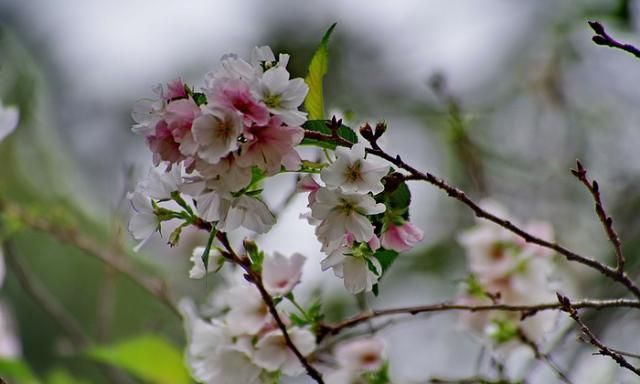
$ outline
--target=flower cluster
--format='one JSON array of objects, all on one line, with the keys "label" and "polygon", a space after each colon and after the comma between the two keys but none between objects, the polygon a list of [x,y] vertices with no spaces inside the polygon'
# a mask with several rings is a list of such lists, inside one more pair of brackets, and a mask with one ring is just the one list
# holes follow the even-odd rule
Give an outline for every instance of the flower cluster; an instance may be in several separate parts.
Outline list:
[{"label": "flower cluster", "polygon": [[[260,383],[267,377],[276,377],[281,374],[288,376],[297,376],[304,373],[304,369],[299,360],[289,348],[279,327],[256,287],[234,275],[230,280],[231,285],[224,294],[217,296],[220,302],[217,316],[206,320],[198,315],[192,303],[184,301],[181,306],[185,319],[189,343],[187,353],[189,365],[194,377],[203,383],[219,384],[252,383]],[[265,257],[262,266],[261,277],[267,292],[277,298],[289,297],[293,301],[292,289],[299,283],[305,258],[301,255],[295,254],[289,258],[279,254]],[[286,325],[288,334],[294,344],[303,356],[309,356],[316,348],[316,337],[307,326],[293,325],[285,311],[280,311],[279,316]]]},{"label": "flower cluster", "polygon": [[381,246],[381,241],[376,232],[376,219],[371,217],[387,212],[378,226],[382,239],[382,244],[385,248],[397,251],[406,251],[423,238],[422,232],[405,220],[402,214],[396,214],[382,202],[384,187],[382,180],[389,172],[390,167],[366,156],[364,144],[358,143],[349,148],[336,148],[336,160],[321,171],[320,178],[325,185],[321,186],[309,175],[299,181],[298,190],[302,192],[309,192],[310,222],[316,225],[315,233],[322,246],[321,250],[328,255],[322,262],[322,270],[332,268],[336,276],[344,279],[345,287],[352,293],[370,291],[382,272],[382,267],[374,254]]},{"label": "flower cluster", "polygon": [[[479,221],[476,226],[465,232],[459,237],[459,241],[466,251],[471,275],[467,282],[466,290],[458,302],[466,304],[489,304],[493,302],[524,305],[552,301],[555,297],[550,287],[550,278],[553,267],[552,260],[553,252],[546,248],[525,242],[523,239],[504,229],[486,221]],[[540,313],[527,318],[518,325],[519,313],[494,312],[462,313],[462,322],[471,329],[485,334],[498,344],[512,340],[519,330],[533,340],[540,340],[553,324],[553,313]],[[553,241],[553,230],[547,222],[532,222],[524,226],[525,230],[535,236],[549,241]],[[484,201],[480,204],[483,209],[503,217],[509,217],[505,209],[493,201]]]}]

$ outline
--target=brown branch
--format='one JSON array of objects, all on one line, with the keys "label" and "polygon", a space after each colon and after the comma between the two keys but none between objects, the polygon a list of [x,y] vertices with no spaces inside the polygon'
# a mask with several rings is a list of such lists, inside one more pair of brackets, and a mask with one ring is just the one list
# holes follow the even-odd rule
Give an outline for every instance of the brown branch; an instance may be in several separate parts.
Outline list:
[{"label": "brown branch", "polygon": [[576,169],[571,170],[572,174],[586,187],[593,197],[595,204],[595,211],[609,239],[613,246],[615,252],[617,265],[615,270],[620,274],[624,273],[625,259],[621,246],[621,242],[617,233],[613,227],[613,219],[606,213],[601,197],[598,183],[594,180],[589,180],[587,176],[587,171],[579,160],[576,161]]},{"label": "brown branch", "polygon": [[[450,185],[444,180],[428,172],[422,172],[403,161],[399,155],[393,157],[381,149],[367,148],[367,153],[385,159],[397,167],[409,173],[404,180],[418,180],[427,182],[446,192],[448,196],[457,200],[469,207],[478,218],[483,218],[496,224],[519,236],[527,242],[552,250],[562,255],[568,260],[582,264],[598,271],[605,276],[623,285],[635,296],[640,299],[640,289],[632,279],[625,273],[620,273],[617,269],[609,267],[595,259],[583,256],[560,245],[535,236],[527,232],[508,220],[499,217],[485,210],[466,195],[464,191]],[[336,138],[317,132],[305,131],[305,137],[323,141],[334,142],[342,146],[350,147],[354,144],[340,137]]]},{"label": "brown branch", "polygon": [[502,379],[492,379],[485,377],[480,376],[471,377],[462,379],[452,379],[436,377],[429,379],[429,383],[446,384],[525,384],[526,382],[522,380],[516,381],[510,381]]},{"label": "brown branch", "polygon": [[[288,347],[294,354],[303,366],[310,377],[320,384],[324,384],[323,378],[319,371],[314,368],[306,358],[299,350],[291,338],[287,330],[287,327],[277,311],[276,305],[272,297],[266,290],[262,281],[261,275],[253,270],[251,262],[247,257],[243,257],[238,255],[233,248],[230,243],[225,232],[219,232],[215,235],[228,253],[223,256],[242,267],[245,272],[245,278],[258,289],[264,302],[268,308],[270,313],[275,320],[283,336]],[[204,224],[202,227],[206,227]]]},{"label": "brown branch", "polygon": [[538,360],[546,363],[549,368],[555,373],[559,380],[567,384],[571,384],[571,382],[567,375],[562,371],[552,359],[550,355],[547,353],[542,352],[536,342],[529,338],[524,331],[520,328],[518,328],[517,335],[519,340],[530,348],[534,354],[534,357]]},{"label": "brown branch", "polygon": [[589,21],[588,23],[595,33],[591,40],[597,45],[606,46],[619,49],[627,52],[633,55],[638,58],[640,58],[640,49],[632,45],[619,42],[609,35],[602,24],[596,21]]},{"label": "brown branch", "polygon": [[[563,308],[561,304],[556,302],[527,305],[493,304],[483,305],[467,305],[443,302],[429,305],[405,307],[377,310],[371,310],[332,324],[321,324],[319,328],[319,338],[337,334],[347,328],[353,327],[374,318],[395,315],[414,315],[424,313],[451,311],[469,311],[473,312],[488,311],[500,311],[521,312],[523,317],[528,317],[540,311],[551,310],[560,310]],[[632,308],[640,308],[640,301],[624,299],[598,300],[587,299],[578,301],[572,305],[576,308],[592,308],[597,309],[623,307]]]},{"label": "brown branch", "polygon": [[83,235],[73,228],[63,228],[45,219],[32,217],[17,205],[5,202],[1,203],[0,208],[8,214],[17,219],[30,229],[46,233],[62,243],[70,245],[94,257],[112,268],[119,273],[125,276],[132,282],[155,297],[167,307],[175,316],[182,317],[169,292],[166,283],[160,279],[144,276],[132,269],[125,259],[120,257],[107,247],[103,246],[92,239]]},{"label": "brown branch", "polygon": [[584,341],[589,343],[598,349],[598,354],[611,357],[620,366],[629,370],[639,376],[640,376],[640,369],[639,369],[632,365],[619,353],[606,346],[598,339],[581,319],[575,306],[567,297],[557,293],[558,300],[562,307],[563,311],[568,313],[573,320],[577,323],[580,328],[582,333],[586,338]]}]

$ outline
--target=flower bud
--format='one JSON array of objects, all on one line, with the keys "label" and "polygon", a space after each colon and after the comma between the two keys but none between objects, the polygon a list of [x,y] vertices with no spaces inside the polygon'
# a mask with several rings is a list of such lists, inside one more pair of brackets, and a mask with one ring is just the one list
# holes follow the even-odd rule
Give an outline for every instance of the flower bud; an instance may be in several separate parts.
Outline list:
[{"label": "flower bud", "polygon": [[373,131],[371,127],[368,123],[365,123],[365,124],[361,126],[359,130],[361,135],[368,141],[370,141],[375,140],[376,136],[375,138]]},{"label": "flower bud", "polygon": [[376,124],[375,131],[375,138],[377,139],[381,137],[386,131],[387,130],[387,126],[386,122],[382,121],[380,121]]}]

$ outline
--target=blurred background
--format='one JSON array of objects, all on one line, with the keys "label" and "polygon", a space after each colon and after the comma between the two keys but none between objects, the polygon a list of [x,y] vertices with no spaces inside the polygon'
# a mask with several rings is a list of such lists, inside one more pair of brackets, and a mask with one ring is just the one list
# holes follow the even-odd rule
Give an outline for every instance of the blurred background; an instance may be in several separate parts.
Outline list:
[{"label": "blurred background", "polygon": [[[390,127],[381,144],[391,153],[402,153],[404,161],[441,176],[467,191],[475,199],[490,197],[506,206],[515,218],[546,220],[552,223],[561,244],[604,261],[614,258],[595,215],[588,194],[568,171],[579,157],[600,184],[626,249],[630,271],[638,271],[640,188],[640,126],[640,62],[626,53],[593,45],[587,20],[597,19],[622,41],[639,44],[637,0],[521,0],[427,0],[385,2],[328,0],[297,2],[275,1],[92,1],[0,0],[0,100],[19,107],[22,120],[16,132],[0,145],[0,198],[21,208],[19,214],[36,223],[31,226],[5,220],[2,236],[12,240],[6,275],[0,294],[6,340],[17,338],[8,360],[0,364],[0,373],[30,371],[47,383],[143,382],[140,378],[109,369],[81,350],[88,340],[74,336],[35,301],[19,271],[25,271],[74,318],[92,345],[107,345],[143,335],[160,335],[168,348],[180,352],[185,342],[180,318],[138,285],[98,260],[95,253],[114,257],[150,278],[149,286],[178,298],[191,295],[206,303],[219,281],[212,275],[204,281],[188,280],[190,250],[206,241],[202,234],[186,233],[179,247],[169,248],[161,238],[134,255],[126,228],[128,205],[124,196],[152,163],[143,139],[131,133],[130,108],[137,99],[151,96],[152,86],[180,77],[188,84],[199,86],[205,73],[218,67],[220,56],[231,51],[247,58],[252,47],[265,44],[292,55],[289,68],[294,76],[303,77],[314,49],[329,24],[338,23],[330,45],[330,69],[325,81],[326,102],[330,111],[343,116],[352,127],[384,119]],[[381,284],[381,296],[366,298],[373,308],[430,303],[454,298],[466,273],[464,252],[455,240],[458,233],[473,224],[471,212],[429,185],[413,184],[413,222],[425,231],[425,241],[411,253],[401,256]],[[394,383],[421,383],[434,376],[466,376],[492,371],[480,341],[457,328],[454,313],[417,317],[382,330],[388,344]],[[258,241],[266,251],[301,252],[309,258],[301,287],[303,298],[321,291],[329,320],[358,312],[358,304],[330,272],[321,273],[319,246],[309,225],[298,217],[306,203],[306,196],[297,196],[281,213],[276,228]],[[555,360],[580,383],[633,382],[607,360],[594,356],[570,334],[554,351]],[[622,349],[635,350],[638,314],[612,311],[590,314],[587,319],[601,337]],[[578,297],[612,297],[622,291],[584,268],[558,262],[557,282],[563,291]],[[276,211],[294,187],[294,179],[274,178],[267,200]],[[532,373],[531,382],[548,383],[556,380],[548,368],[540,364]],[[95,248],[68,245],[84,235]],[[61,229],[57,237],[41,229],[48,222]],[[141,358],[159,364],[151,352]]]}]

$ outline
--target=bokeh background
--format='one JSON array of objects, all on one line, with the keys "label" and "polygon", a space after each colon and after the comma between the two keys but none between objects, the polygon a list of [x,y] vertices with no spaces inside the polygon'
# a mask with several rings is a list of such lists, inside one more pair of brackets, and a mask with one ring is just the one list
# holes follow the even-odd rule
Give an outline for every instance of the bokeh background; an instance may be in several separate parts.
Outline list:
[{"label": "bokeh background", "polygon": [[[360,1],[167,1],[0,0],[0,100],[19,107],[23,118],[17,131],[0,146],[0,197],[21,206],[33,218],[43,218],[73,232],[78,230],[146,274],[164,280],[175,298],[191,296],[204,303],[215,293],[216,275],[199,282],[188,279],[190,249],[206,241],[199,233],[186,233],[179,247],[169,249],[161,238],[134,255],[126,228],[128,207],[124,196],[152,163],[143,139],[131,133],[130,107],[138,99],[150,96],[152,86],[180,77],[188,84],[199,85],[207,71],[217,68],[221,56],[232,51],[246,57],[253,46],[266,44],[292,55],[289,70],[302,78],[317,42],[329,25],[338,22],[330,47],[330,69],[325,81],[326,105],[355,128],[365,121],[385,120],[390,127],[381,144],[410,163],[446,178],[476,198],[490,197],[508,207],[515,218],[550,220],[561,244],[602,260],[612,260],[612,253],[592,209],[588,194],[568,172],[579,157],[600,183],[624,243],[631,271],[638,271],[640,140],[640,61],[625,53],[592,45],[587,20],[600,19],[621,40],[638,43],[638,2],[629,0],[521,0],[427,0],[384,2]],[[17,225],[2,232],[11,238],[14,256],[72,315],[97,344],[109,344],[140,335],[157,334],[180,350],[185,342],[180,319],[136,285],[87,254],[47,234]],[[428,303],[454,298],[466,273],[464,252],[455,240],[458,233],[473,224],[471,212],[429,185],[413,184],[413,221],[425,231],[425,241],[410,254],[402,255],[382,283],[380,297],[367,297],[367,305],[375,308]],[[0,371],[28,367],[47,383],[139,382],[140,378],[106,370],[77,349],[67,333],[40,308],[22,286],[10,262],[0,294],[8,332],[18,336],[23,366],[0,364]],[[454,313],[418,317],[383,329],[388,344],[394,383],[421,383],[434,376],[467,376],[492,370],[481,341],[458,329]],[[362,304],[347,295],[338,279],[319,270],[320,252],[311,227],[298,217],[307,197],[297,196],[282,211],[276,228],[258,241],[268,251],[303,252],[308,258],[302,289],[304,298],[320,291],[330,320],[355,313]],[[554,349],[555,360],[579,383],[632,382],[605,359],[593,356],[570,332]],[[637,350],[637,314],[609,310],[586,317],[605,340],[624,349]],[[561,289],[578,297],[606,297],[622,293],[618,288],[587,270],[559,261],[556,278]],[[278,211],[295,185],[284,177],[272,180],[267,201]],[[532,382],[547,383],[556,379],[543,364],[532,372]],[[522,365],[517,362],[507,367],[517,375]]]}]

